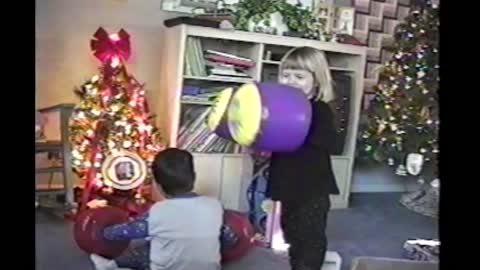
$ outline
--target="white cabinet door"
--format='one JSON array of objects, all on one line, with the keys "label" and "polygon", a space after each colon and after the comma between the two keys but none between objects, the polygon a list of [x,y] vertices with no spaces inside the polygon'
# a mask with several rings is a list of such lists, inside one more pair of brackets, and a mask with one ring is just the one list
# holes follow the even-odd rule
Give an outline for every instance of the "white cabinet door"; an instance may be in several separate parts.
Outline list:
[{"label": "white cabinet door", "polygon": [[239,197],[241,192],[242,180],[242,170],[243,172],[242,163],[242,157],[223,157],[222,183],[221,188],[221,198],[220,198],[223,203],[225,209],[237,209],[239,205]]},{"label": "white cabinet door", "polygon": [[223,159],[222,180],[221,191],[221,199],[226,209],[231,209],[241,211],[248,211],[248,205],[246,196],[246,192],[252,179],[252,164],[251,159],[247,156],[224,156]]},{"label": "white cabinet door", "polygon": [[225,209],[229,209],[241,211],[248,211],[248,206],[246,196],[246,192],[249,184],[252,179],[253,164],[250,157],[243,155],[201,154],[194,154],[194,159],[197,177],[194,191],[201,195],[211,196],[219,199],[222,203]]},{"label": "white cabinet door", "polygon": [[220,198],[220,194],[222,174],[221,175],[222,167],[222,156],[218,155],[194,154],[194,162],[196,173],[196,181],[194,191],[201,195],[210,196],[217,198]]},{"label": "white cabinet door", "polygon": [[349,189],[348,182],[349,184],[348,177],[348,168],[349,160],[345,158],[337,158],[333,157],[332,160],[332,164],[333,170],[340,193],[340,195],[332,195],[331,198],[332,204],[332,208],[344,208],[348,206],[348,195]]}]

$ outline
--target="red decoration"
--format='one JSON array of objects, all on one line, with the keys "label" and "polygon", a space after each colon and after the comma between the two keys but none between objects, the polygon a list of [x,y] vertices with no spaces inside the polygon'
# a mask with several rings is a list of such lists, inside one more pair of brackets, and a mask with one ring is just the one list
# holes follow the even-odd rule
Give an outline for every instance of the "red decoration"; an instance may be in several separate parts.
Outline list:
[{"label": "red decoration", "polygon": [[94,36],[95,39],[92,39],[90,44],[91,48],[94,52],[95,57],[99,59],[103,63],[110,61],[115,57],[117,57],[123,60],[127,60],[130,56],[131,52],[130,43],[130,36],[123,28],[116,34],[109,35],[106,30],[100,27],[95,33]]},{"label": "red decoration", "polygon": [[85,186],[85,190],[83,192],[80,204],[80,210],[82,211],[86,209],[86,206],[90,198],[91,193],[95,187],[95,182],[97,175],[98,169],[94,166],[96,158],[96,154],[100,152],[99,145],[99,141],[104,140],[106,136],[105,131],[105,124],[103,121],[99,121],[96,125],[96,127],[94,135],[91,139],[92,151],[89,160],[91,166],[88,171],[87,174]]},{"label": "red decoration", "polygon": [[104,207],[100,208],[89,209],[81,212],[76,218],[74,226],[74,237],[78,246],[83,250],[90,254],[93,253],[109,258],[115,258],[125,251],[128,247],[130,241],[109,241],[104,239],[103,234],[103,229],[112,225],[128,222],[128,213],[120,208],[112,207]]},{"label": "red decoration", "polygon": [[225,210],[224,215],[224,220],[225,224],[231,228],[238,237],[238,242],[234,246],[222,251],[222,262],[226,263],[237,260],[243,257],[255,246],[254,235],[254,231],[253,227],[249,221],[247,217],[239,212],[231,210]]}]

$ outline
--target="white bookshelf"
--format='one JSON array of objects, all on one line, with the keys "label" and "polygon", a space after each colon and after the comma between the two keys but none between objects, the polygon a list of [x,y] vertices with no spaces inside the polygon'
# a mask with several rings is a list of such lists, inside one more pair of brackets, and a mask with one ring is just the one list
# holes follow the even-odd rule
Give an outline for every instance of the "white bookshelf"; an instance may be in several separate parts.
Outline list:
[{"label": "white bookshelf", "polygon": [[263,64],[272,65],[280,65],[281,62],[279,61],[263,60],[262,61]]},{"label": "white bookshelf", "polygon": [[225,77],[209,76],[205,77],[195,76],[184,76],[182,77],[186,80],[190,80],[209,81],[217,82],[236,83],[247,83],[253,81],[253,79],[251,78],[233,78]]},{"label": "white bookshelf", "polygon": [[[330,70],[333,71],[338,71],[351,72],[355,72],[355,70],[351,68],[337,67],[330,67]],[[260,61],[265,65],[280,65],[281,61],[264,60]]]},{"label": "white bookshelf", "polygon": [[[160,91],[155,96],[158,105],[154,110],[158,119],[158,124],[162,132],[167,139],[170,146],[177,146],[177,139],[180,126],[182,108],[189,106],[210,106],[210,102],[194,102],[182,100],[182,88],[185,83],[192,84],[209,84],[238,86],[244,83],[254,81],[262,81],[262,77],[269,71],[274,72],[278,67],[282,54],[294,47],[303,46],[310,46],[325,51],[332,71],[345,73],[352,77],[353,86],[351,90],[350,103],[349,125],[343,153],[332,157],[334,171],[341,194],[337,196],[332,196],[332,208],[344,208],[348,206],[357,132],[363,87],[364,64],[367,50],[363,47],[303,39],[240,31],[235,31],[195,26],[179,25],[174,27],[165,29],[162,57],[162,67],[160,71]],[[197,182],[196,189],[200,193],[220,198],[226,207],[243,211],[247,210],[246,189],[253,177],[253,163],[248,153],[194,153],[197,171]],[[185,52],[187,36],[200,38],[203,49],[217,50],[251,59],[256,63],[254,67],[248,69],[247,74],[252,78],[224,78],[189,76],[184,76],[185,64]],[[269,50],[273,57],[267,61],[265,55]]]}]

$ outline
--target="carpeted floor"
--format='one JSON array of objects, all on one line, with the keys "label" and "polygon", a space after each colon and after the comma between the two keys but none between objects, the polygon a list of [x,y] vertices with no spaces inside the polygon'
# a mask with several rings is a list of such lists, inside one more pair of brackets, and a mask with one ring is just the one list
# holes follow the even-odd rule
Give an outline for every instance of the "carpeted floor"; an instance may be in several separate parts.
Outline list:
[{"label": "carpeted floor", "polygon": [[[333,210],[330,215],[328,231],[329,243],[329,250],[337,251],[343,259],[342,270],[349,270],[352,258],[358,256],[367,256],[401,258],[403,254],[402,246],[405,240],[412,238],[433,238],[438,237],[437,220],[422,216],[408,210],[397,203],[401,194],[397,193],[358,193],[352,195],[351,209]],[[93,270],[86,254],[77,248],[72,238],[71,223],[37,211],[36,220],[36,270]],[[254,250],[246,257],[239,262],[224,267],[225,270],[289,270],[287,259],[278,255],[273,254],[270,250],[258,248]]]}]

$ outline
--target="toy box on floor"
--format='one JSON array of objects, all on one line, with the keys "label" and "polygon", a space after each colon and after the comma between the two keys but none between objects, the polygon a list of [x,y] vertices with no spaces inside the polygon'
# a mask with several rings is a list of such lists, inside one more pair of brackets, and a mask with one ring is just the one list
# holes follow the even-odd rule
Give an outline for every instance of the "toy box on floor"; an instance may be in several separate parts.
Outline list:
[{"label": "toy box on floor", "polygon": [[358,257],[353,259],[352,267],[351,270],[406,270],[438,270],[439,268],[438,263],[434,262],[430,262],[414,261],[399,259],[386,258],[366,257]]},{"label": "toy box on floor", "polygon": [[417,240],[407,240],[404,244],[404,250],[407,258],[411,260],[422,261],[428,261],[435,262],[439,261],[439,257],[440,241],[436,240],[415,239]]}]

